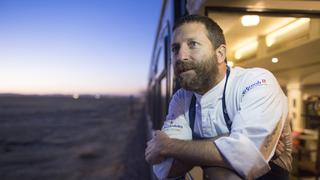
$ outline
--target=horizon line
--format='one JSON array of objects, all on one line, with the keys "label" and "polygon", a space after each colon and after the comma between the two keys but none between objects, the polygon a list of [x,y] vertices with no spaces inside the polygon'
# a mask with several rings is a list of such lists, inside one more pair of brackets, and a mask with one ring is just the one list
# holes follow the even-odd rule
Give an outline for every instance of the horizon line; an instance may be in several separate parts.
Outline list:
[{"label": "horizon line", "polygon": [[108,93],[0,93],[0,96],[71,96],[71,97],[75,96],[75,95],[80,97],[83,96],[94,96],[92,97],[101,96],[99,97],[108,96],[139,96],[143,95],[143,92],[139,93],[130,93],[126,94]]}]

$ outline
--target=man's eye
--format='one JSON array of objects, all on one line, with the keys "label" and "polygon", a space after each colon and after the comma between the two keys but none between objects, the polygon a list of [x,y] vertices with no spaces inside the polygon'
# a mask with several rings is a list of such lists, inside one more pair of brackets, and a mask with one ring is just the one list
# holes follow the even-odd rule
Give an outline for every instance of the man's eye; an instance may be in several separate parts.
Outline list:
[{"label": "man's eye", "polygon": [[190,41],[189,44],[190,47],[195,47],[199,44],[198,43],[194,41]]},{"label": "man's eye", "polygon": [[176,46],[171,48],[172,53],[174,53],[174,54],[178,51],[178,47]]}]

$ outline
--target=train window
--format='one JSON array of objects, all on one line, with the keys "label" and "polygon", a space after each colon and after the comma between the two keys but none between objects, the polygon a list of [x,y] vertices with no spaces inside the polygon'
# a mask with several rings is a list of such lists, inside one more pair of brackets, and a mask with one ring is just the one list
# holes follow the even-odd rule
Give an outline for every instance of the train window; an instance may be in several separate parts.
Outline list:
[{"label": "train window", "polygon": [[[156,55],[155,55],[153,60],[152,67],[149,80],[150,80],[150,85],[153,84],[151,89],[152,93],[152,100],[149,105],[153,107],[148,107],[153,110],[152,111],[151,116],[153,124],[153,129],[160,129],[162,126],[165,119],[167,113],[168,103],[169,88],[168,73],[167,69],[169,61],[169,55],[171,55],[167,52],[170,50],[168,44],[169,43],[168,35],[167,35],[162,38],[159,39],[159,41],[158,45],[156,49]],[[163,33],[167,34],[167,32]]]},{"label": "train window", "polygon": [[167,81],[166,77],[163,77],[160,84],[161,84],[160,91],[161,91],[160,95],[161,93],[161,117],[162,121],[166,119],[165,118],[167,113]]},{"label": "train window", "polygon": [[160,129],[162,125],[161,122],[161,115],[160,110],[159,112],[161,106],[160,105],[161,99],[159,86],[160,86],[157,82],[153,88],[153,103],[152,107],[153,111],[153,118],[152,116],[153,124],[153,129]]},{"label": "train window", "polygon": [[160,63],[159,61],[160,66],[159,66],[162,72],[166,70],[166,59],[167,59],[165,55],[166,51],[164,50],[161,54],[159,59]]},{"label": "train window", "polygon": [[153,70],[152,76],[158,77],[159,76],[160,76],[163,71],[165,66],[165,62],[163,48],[161,47],[159,48],[158,49],[156,59],[154,64],[153,65],[152,72]]},{"label": "train window", "polygon": [[166,71],[167,81],[167,94],[168,98],[171,97],[174,92],[173,87],[174,89],[174,74],[173,65],[174,65],[171,58],[171,43],[168,35],[165,37],[164,46],[166,50],[165,54],[166,60],[165,65],[166,65],[165,69],[168,71]]},{"label": "train window", "polygon": [[160,50],[158,50],[155,63],[153,65],[153,69],[154,75],[157,75],[159,68],[159,58],[161,57],[159,57],[161,53],[161,48],[158,49]]},{"label": "train window", "polygon": [[149,117],[152,119],[154,118],[154,112],[155,114],[154,109],[154,91],[152,86],[149,90],[148,96],[149,94],[148,101],[148,106],[147,108]]}]

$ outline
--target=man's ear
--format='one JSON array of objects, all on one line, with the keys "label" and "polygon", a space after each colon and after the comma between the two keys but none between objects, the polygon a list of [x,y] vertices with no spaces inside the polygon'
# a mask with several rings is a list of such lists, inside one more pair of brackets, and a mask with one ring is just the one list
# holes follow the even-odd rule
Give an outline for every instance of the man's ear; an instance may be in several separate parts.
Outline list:
[{"label": "man's ear", "polygon": [[215,51],[217,58],[217,62],[220,64],[225,62],[226,56],[226,46],[225,44],[221,44]]}]

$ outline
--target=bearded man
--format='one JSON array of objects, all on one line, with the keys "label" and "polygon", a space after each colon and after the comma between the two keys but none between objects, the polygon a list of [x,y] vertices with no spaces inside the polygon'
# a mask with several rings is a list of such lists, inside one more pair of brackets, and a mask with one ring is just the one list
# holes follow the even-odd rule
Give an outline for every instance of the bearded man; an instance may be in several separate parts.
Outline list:
[{"label": "bearded man", "polygon": [[[154,136],[147,144],[145,155],[148,162],[156,167],[155,171],[159,178],[175,177],[182,176],[194,166],[201,166],[204,171],[204,179],[264,179],[283,180],[288,179],[288,173],[291,168],[291,132],[287,118],[288,108],[287,99],[274,76],[267,70],[260,68],[243,69],[238,67],[232,69],[226,65],[226,48],[225,38],[222,30],[217,23],[205,16],[190,15],[182,18],[175,24],[172,42],[172,53],[175,64],[174,70],[182,88],[177,91],[173,96],[170,103],[168,113],[162,131],[156,131]],[[283,153],[278,157],[274,158],[274,153],[280,149]],[[181,137],[189,130],[185,128],[190,128],[190,138]],[[285,141],[279,142],[281,135]],[[173,159],[167,162],[166,159]]]}]

